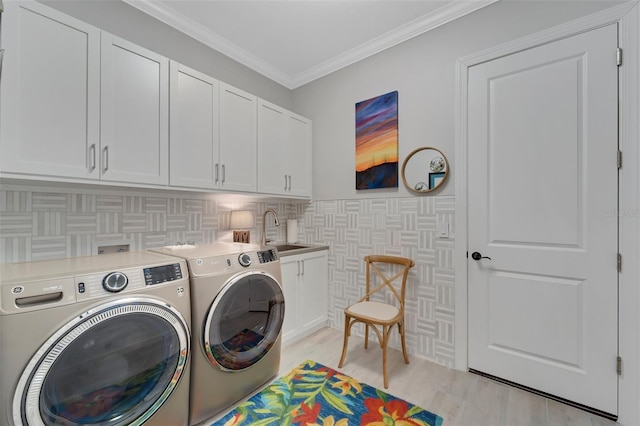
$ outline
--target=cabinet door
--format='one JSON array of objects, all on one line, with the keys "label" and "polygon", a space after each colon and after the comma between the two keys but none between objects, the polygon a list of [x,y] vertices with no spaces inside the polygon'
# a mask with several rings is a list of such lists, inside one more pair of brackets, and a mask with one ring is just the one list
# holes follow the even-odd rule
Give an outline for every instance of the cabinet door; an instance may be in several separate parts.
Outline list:
[{"label": "cabinet door", "polygon": [[286,156],[289,160],[289,175],[290,173],[289,191],[290,195],[311,197],[312,189],[311,185],[312,179],[312,125],[310,120],[290,112],[287,118],[287,122],[289,145],[289,149]]},{"label": "cabinet door", "polygon": [[257,116],[257,97],[221,82],[220,89],[220,189],[250,192],[256,192],[257,144],[256,130]]},{"label": "cabinet door", "polygon": [[219,180],[215,165],[218,164],[219,136],[219,82],[212,78],[171,60],[170,65],[170,135],[169,144],[170,172],[170,185],[196,188],[211,189],[216,188]]},{"label": "cabinet door", "polygon": [[293,152],[289,152],[289,137],[287,125],[288,112],[282,108],[260,99],[258,107],[258,174],[257,191],[261,193],[288,195],[290,173],[288,165]]},{"label": "cabinet door", "polygon": [[300,316],[298,322],[303,329],[309,329],[321,325],[325,325],[327,320],[328,286],[328,255],[326,251],[312,253],[305,255],[301,261],[300,279],[300,283],[298,287],[299,297],[298,295],[299,306],[304,307],[300,312]]},{"label": "cabinet door", "polygon": [[98,178],[96,158],[99,140],[99,99],[100,33],[98,29],[35,2],[19,2],[7,1],[2,16],[2,47],[5,51],[0,84],[0,170],[9,172],[78,178]]},{"label": "cabinet door", "polygon": [[285,316],[282,328],[282,338],[283,342],[288,341],[294,337],[297,332],[299,327],[298,323],[297,314],[299,305],[298,300],[298,281],[300,274],[300,262],[297,256],[290,256],[285,258],[281,258],[282,282],[283,290],[285,301]]},{"label": "cabinet door", "polygon": [[168,59],[112,35],[102,32],[101,65],[101,173],[104,180],[136,183],[168,185]]}]

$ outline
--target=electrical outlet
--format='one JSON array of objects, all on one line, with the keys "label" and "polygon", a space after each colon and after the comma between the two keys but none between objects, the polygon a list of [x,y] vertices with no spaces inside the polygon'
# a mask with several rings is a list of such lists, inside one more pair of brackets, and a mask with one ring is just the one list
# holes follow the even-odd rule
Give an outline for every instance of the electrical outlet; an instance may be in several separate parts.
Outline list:
[{"label": "electrical outlet", "polygon": [[130,250],[130,245],[128,244],[121,244],[117,245],[114,245],[98,246],[98,254],[106,254],[124,252],[129,252]]}]

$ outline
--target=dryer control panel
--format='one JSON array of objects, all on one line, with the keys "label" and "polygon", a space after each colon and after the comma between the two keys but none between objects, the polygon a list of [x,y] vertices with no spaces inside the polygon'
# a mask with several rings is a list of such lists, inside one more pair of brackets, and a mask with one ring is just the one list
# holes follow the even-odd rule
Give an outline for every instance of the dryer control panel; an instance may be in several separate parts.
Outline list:
[{"label": "dryer control panel", "polygon": [[259,251],[257,253],[258,259],[261,264],[270,262],[278,260],[278,257],[277,250],[273,249],[267,249],[269,250]]}]

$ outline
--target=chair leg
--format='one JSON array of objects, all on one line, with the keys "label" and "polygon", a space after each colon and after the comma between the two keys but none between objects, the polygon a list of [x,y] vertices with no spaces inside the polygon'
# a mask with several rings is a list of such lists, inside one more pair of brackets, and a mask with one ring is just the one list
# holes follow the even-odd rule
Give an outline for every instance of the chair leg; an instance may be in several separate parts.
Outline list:
[{"label": "chair leg", "polygon": [[365,331],[364,344],[364,348],[367,349],[368,347],[368,343],[369,329],[369,325],[367,324],[365,324]]},{"label": "chair leg", "polygon": [[405,337],[405,331],[404,324],[405,323],[402,322],[398,323],[398,326],[401,338],[402,350],[404,358],[405,364],[409,364],[409,359],[406,348]]},{"label": "chair leg", "polygon": [[383,377],[384,389],[388,389],[387,363],[387,349],[388,337],[390,329],[389,330],[387,326],[383,326],[383,340],[382,344],[383,360]]},{"label": "chair leg", "polygon": [[343,348],[341,358],[338,367],[340,368],[342,367],[347,353],[348,341],[349,334],[350,330],[350,319],[349,317],[345,315],[345,328],[344,333]]}]

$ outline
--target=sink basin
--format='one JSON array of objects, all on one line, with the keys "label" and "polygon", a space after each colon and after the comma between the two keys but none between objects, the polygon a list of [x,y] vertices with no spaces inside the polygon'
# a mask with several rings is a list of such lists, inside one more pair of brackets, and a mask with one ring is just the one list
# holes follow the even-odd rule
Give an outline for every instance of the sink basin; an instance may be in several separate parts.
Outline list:
[{"label": "sink basin", "polygon": [[277,245],[275,246],[279,252],[283,252],[292,250],[308,248],[308,247],[303,245],[287,244],[283,244],[281,245]]}]

